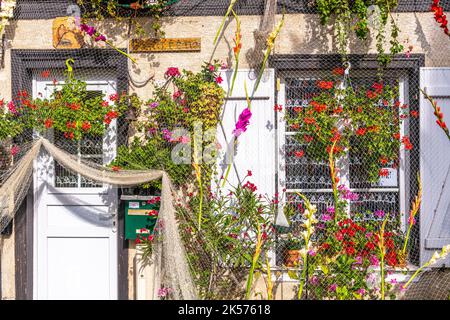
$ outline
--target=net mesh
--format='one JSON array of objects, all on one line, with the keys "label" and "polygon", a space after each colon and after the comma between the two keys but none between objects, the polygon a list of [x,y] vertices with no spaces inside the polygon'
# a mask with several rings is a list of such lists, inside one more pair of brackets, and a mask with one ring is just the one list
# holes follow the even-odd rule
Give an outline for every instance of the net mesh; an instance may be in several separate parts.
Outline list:
[{"label": "net mesh", "polygon": [[[432,107],[418,89],[427,85],[421,77],[420,67],[449,67],[449,39],[431,13],[431,1],[380,1],[382,6],[395,3],[388,14],[383,51],[402,46],[393,56],[377,54],[377,43],[383,12],[369,1],[341,1],[353,9],[350,20],[333,16],[325,20],[321,8],[330,1],[263,0],[213,1],[17,1],[1,1],[2,51],[0,129],[0,230],[5,238],[30,189],[39,195],[39,187],[83,200],[82,194],[96,194],[110,187],[120,188],[123,195],[161,196],[161,206],[155,230],[138,237],[135,244],[144,251],[144,258],[157,265],[155,296],[164,299],[449,299],[450,288],[446,242],[449,238],[448,189],[448,140],[444,132],[436,125]],[[151,52],[134,52],[130,40],[189,37],[188,29],[201,38],[201,51],[163,52],[154,46]],[[249,160],[273,157],[274,168],[244,167],[238,154],[246,154]],[[274,128],[273,142],[259,140],[264,128]],[[438,105],[448,105],[448,93],[435,94]],[[235,67],[245,73],[245,82],[238,76],[232,91]],[[260,105],[271,113],[268,119],[258,116]],[[423,175],[425,169],[435,173],[435,183]],[[400,30],[397,43],[391,41],[397,26]],[[448,11],[450,2],[443,0],[438,4]],[[365,39],[357,36],[368,27]],[[435,251],[442,254],[429,263]],[[223,29],[215,35],[225,15]],[[391,60],[384,67],[382,58]],[[256,180],[271,187],[252,183]],[[231,104],[239,106],[231,112]]]}]

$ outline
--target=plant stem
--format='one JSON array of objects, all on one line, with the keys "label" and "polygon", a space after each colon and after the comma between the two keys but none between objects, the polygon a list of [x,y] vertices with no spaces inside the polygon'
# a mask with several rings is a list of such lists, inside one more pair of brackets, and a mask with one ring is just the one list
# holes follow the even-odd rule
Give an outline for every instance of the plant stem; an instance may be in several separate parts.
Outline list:
[{"label": "plant stem", "polygon": [[252,264],[250,269],[246,287],[246,299],[249,300],[250,298],[251,289],[253,281],[254,272],[256,268],[256,264],[259,258],[260,252],[261,252],[262,240],[262,236],[261,234],[259,222],[257,222],[257,242],[254,255],[253,254]]},{"label": "plant stem", "polygon": [[232,10],[234,5],[237,0],[231,0],[230,3],[230,4],[225,15],[222,20],[221,24],[218,30],[214,39],[214,40],[213,44],[216,45],[218,38],[224,26],[226,20],[230,14]]},{"label": "plant stem", "polygon": [[427,263],[426,263],[418,269],[416,271],[413,275],[407,282],[404,286],[403,284],[403,288],[406,289],[407,287],[413,280],[423,269],[429,265],[428,261]]},{"label": "plant stem", "polygon": [[329,164],[330,172],[332,183],[333,194],[334,204],[334,219],[335,223],[337,222],[338,214],[338,209],[339,211],[338,204],[339,200],[337,186],[335,173],[334,152],[335,145],[337,144],[337,139],[333,144],[330,150],[329,159]]},{"label": "plant stem", "polygon": [[303,266],[302,273],[299,286],[298,297],[299,301],[301,299],[304,285],[305,281],[307,266],[307,251],[303,256]]},{"label": "plant stem", "polygon": [[273,285],[271,275],[271,270],[269,261],[267,251],[266,253],[266,257],[267,275],[267,279],[268,283],[267,288],[267,296],[268,300],[272,300],[272,295]]},{"label": "plant stem", "polygon": [[134,63],[136,64],[138,62],[133,58],[127,53],[121,50],[116,47],[111,43],[109,41],[105,41],[106,44],[120,53],[124,55],[128,58]]}]

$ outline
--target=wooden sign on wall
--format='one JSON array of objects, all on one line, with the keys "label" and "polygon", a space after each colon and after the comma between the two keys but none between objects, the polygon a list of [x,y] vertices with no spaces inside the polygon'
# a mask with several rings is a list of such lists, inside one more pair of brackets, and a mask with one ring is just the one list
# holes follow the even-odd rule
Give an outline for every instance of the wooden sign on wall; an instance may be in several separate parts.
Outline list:
[{"label": "wooden sign on wall", "polygon": [[131,39],[131,52],[196,52],[201,51],[201,38],[164,38],[160,39]]}]

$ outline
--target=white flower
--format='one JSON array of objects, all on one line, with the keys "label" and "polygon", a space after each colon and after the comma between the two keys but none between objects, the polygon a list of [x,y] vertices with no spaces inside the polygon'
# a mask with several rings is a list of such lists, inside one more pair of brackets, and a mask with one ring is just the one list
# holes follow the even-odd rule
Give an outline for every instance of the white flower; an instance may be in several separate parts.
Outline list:
[{"label": "white flower", "polygon": [[438,252],[434,252],[433,256],[432,257],[429,261],[430,266],[431,265],[437,262],[441,257],[441,256]]}]

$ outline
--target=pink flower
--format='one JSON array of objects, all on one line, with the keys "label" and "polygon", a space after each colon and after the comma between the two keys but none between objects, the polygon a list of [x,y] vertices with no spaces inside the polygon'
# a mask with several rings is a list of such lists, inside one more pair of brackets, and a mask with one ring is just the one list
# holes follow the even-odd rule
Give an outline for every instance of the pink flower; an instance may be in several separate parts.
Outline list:
[{"label": "pink flower", "polygon": [[337,288],[337,284],[333,284],[331,285],[330,285],[328,290],[332,292],[335,292]]},{"label": "pink flower", "polygon": [[155,108],[159,106],[159,103],[157,102],[153,102],[150,104],[150,108],[154,109]]},{"label": "pink flower", "polygon": [[364,295],[366,291],[364,290],[366,289],[362,288],[357,290],[357,294],[361,295],[362,297]]},{"label": "pink flower", "polygon": [[313,257],[316,256],[317,253],[313,250],[309,250],[308,253],[309,255]]},{"label": "pink flower", "polygon": [[355,264],[362,264],[363,260],[361,256],[357,256],[356,258],[355,256]]},{"label": "pink flower", "polygon": [[174,67],[169,67],[165,74],[165,75],[169,77],[177,77],[181,75],[181,74],[178,68]]},{"label": "pink flower", "polygon": [[11,101],[8,104],[8,108],[11,113],[16,114],[18,113],[14,103],[15,102]]},{"label": "pink flower", "polygon": [[180,97],[181,95],[182,97],[182,92],[180,90],[176,91],[173,95],[173,99],[176,99]]},{"label": "pink flower", "polygon": [[332,219],[330,214],[323,214],[322,217],[322,221],[330,221]]},{"label": "pink flower", "polygon": [[190,142],[190,138],[186,136],[182,136],[179,138],[179,142],[185,144],[189,143]]},{"label": "pink flower", "polygon": [[101,34],[94,39],[96,42],[102,41],[106,41],[106,37],[103,35]]},{"label": "pink flower", "polygon": [[217,84],[221,84],[223,82],[223,78],[221,76],[217,76],[219,77],[215,78],[215,80]]},{"label": "pink flower", "polygon": [[90,36],[92,36],[96,33],[96,29],[92,26],[87,25],[85,24],[81,24],[80,27],[81,30],[85,32]]},{"label": "pink flower", "polygon": [[374,215],[379,218],[383,218],[385,216],[385,212],[382,210],[379,210],[375,211]]},{"label": "pink flower", "polygon": [[239,118],[236,124],[235,129],[233,132],[233,134],[235,137],[239,137],[241,134],[247,130],[247,127],[250,123],[250,119],[252,116],[252,114],[249,108],[245,108],[239,116]]},{"label": "pink flower", "polygon": [[313,285],[315,285],[319,284],[319,278],[316,276],[312,276],[310,279],[310,283]]},{"label": "pink flower", "polygon": [[392,278],[390,281],[391,284],[397,284],[398,283],[396,278]]},{"label": "pink flower", "polygon": [[11,148],[10,152],[12,156],[13,156],[17,155],[20,151],[20,147],[16,145],[15,145]]},{"label": "pink flower", "polygon": [[370,262],[372,266],[377,266],[379,265],[379,261],[378,258],[374,255],[372,255],[369,259]]},{"label": "pink flower", "polygon": [[210,65],[209,67],[209,71],[214,72],[215,70],[215,66],[214,65]]}]

